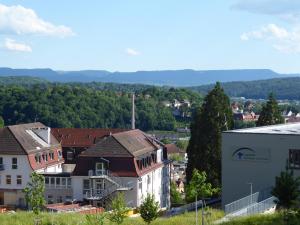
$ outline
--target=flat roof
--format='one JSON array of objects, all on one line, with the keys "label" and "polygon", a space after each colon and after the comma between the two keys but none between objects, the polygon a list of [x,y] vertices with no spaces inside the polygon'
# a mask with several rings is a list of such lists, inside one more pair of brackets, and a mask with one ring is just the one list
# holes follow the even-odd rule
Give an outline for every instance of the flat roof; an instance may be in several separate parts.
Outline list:
[{"label": "flat roof", "polygon": [[263,134],[287,134],[300,135],[300,122],[296,122],[298,123],[293,123],[283,124],[273,125],[258,127],[249,128],[241,129],[234,130],[224,131],[224,133],[244,133]]}]

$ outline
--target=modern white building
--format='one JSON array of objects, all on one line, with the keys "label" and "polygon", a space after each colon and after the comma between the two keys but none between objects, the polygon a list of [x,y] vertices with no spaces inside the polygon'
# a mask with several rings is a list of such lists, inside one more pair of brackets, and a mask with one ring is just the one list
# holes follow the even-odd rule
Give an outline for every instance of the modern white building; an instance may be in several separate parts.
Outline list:
[{"label": "modern white building", "polygon": [[5,205],[24,206],[25,204],[24,195],[22,191],[30,180],[30,176],[33,171],[40,173],[58,173],[62,171],[63,158],[62,157],[61,147],[55,138],[51,135],[49,126],[47,127],[40,123],[31,123],[25,124],[4,127],[0,129],[0,205]]},{"label": "modern white building", "polygon": [[286,124],[244,129],[223,132],[222,137],[222,206],[242,198],[250,194],[252,188],[252,193],[259,192],[263,194],[266,191],[270,191],[275,182],[275,177],[281,174],[279,173],[287,167],[294,170],[294,176],[300,176],[300,123]]}]

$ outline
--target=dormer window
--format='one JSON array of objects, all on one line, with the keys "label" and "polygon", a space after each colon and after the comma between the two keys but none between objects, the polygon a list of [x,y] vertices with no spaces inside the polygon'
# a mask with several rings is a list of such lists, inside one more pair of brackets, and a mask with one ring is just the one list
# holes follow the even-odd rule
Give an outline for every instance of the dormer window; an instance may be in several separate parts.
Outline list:
[{"label": "dormer window", "polygon": [[37,154],[35,156],[35,160],[37,163],[41,163],[41,155]]},{"label": "dormer window", "polygon": [[62,152],[60,151],[58,151],[58,156],[60,160],[62,157]]},{"label": "dormer window", "polygon": [[50,152],[49,153],[49,157],[52,161],[54,158],[54,152],[52,151]]}]

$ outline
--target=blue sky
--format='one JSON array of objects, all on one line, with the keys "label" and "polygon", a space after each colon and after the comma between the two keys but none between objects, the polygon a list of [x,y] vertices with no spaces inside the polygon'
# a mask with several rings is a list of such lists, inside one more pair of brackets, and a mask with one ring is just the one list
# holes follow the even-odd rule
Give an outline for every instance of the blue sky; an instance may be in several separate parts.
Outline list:
[{"label": "blue sky", "polygon": [[291,73],[300,73],[300,0],[214,0],[208,1],[190,0],[186,1],[162,0],[108,0],[78,0],[74,1],[66,0],[53,0],[49,1],[31,0],[0,0],[0,66],[18,68],[51,68],[57,70],[72,70],[95,69],[114,71],[160,70],[171,69],[195,69],[199,70],[218,69],[269,68],[278,72]]}]

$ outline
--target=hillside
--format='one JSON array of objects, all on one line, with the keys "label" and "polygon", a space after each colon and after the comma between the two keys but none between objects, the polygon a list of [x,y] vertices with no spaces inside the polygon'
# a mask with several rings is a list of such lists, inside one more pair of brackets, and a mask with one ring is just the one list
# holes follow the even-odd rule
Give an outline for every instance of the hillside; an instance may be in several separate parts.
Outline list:
[{"label": "hillside", "polygon": [[[232,97],[241,97],[258,99],[262,98],[266,98],[270,92],[274,92],[278,99],[282,99],[299,100],[300,98],[300,77],[290,77],[286,78],[281,78],[261,80],[241,82],[230,82],[222,83],[222,86],[227,94]],[[195,87],[190,87],[189,89],[205,94],[215,86],[211,84],[212,85],[206,85]]]},{"label": "hillside", "polygon": [[204,70],[200,71],[192,70],[176,70],[154,71],[121,72],[110,72],[102,70],[63,71],[55,71],[51,69],[22,69],[0,68],[0,76],[32,76],[41,78],[53,82],[109,82],[116,83],[139,84],[157,85],[162,86],[164,85],[169,86],[195,86],[214,83],[217,81],[225,82],[234,81],[248,81],[262,79],[279,78],[287,75],[277,73],[271,70],[263,69],[235,70]]}]

